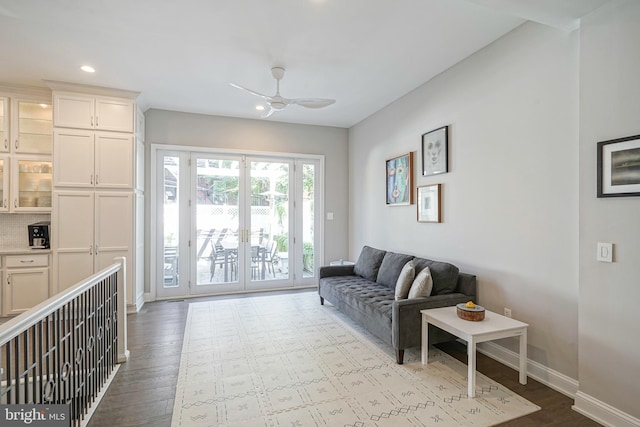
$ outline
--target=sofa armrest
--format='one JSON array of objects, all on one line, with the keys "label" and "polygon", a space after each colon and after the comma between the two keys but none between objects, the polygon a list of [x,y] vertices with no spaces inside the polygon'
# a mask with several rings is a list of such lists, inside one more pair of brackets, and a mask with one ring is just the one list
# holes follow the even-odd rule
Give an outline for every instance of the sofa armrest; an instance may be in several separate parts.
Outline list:
[{"label": "sofa armrest", "polygon": [[340,276],[345,276],[354,275],[354,265],[336,265],[334,266],[321,266],[319,269],[319,280],[325,277]]},{"label": "sofa armrest", "polygon": [[421,310],[441,307],[454,306],[459,303],[467,302],[470,298],[469,296],[461,293],[454,293],[450,294],[437,295],[424,298],[408,299],[394,301],[392,315],[392,341],[394,348],[401,349],[419,346],[421,342],[421,337],[422,317],[420,313]]}]

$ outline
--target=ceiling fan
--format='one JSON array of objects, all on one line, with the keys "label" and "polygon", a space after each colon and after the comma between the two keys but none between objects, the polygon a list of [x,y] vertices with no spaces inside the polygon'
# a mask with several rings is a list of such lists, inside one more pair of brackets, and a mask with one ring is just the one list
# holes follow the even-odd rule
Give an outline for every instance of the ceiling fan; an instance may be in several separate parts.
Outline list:
[{"label": "ceiling fan", "polygon": [[272,96],[264,95],[234,83],[230,85],[256,96],[263,98],[271,108],[261,117],[266,118],[270,116],[275,112],[284,110],[288,105],[299,105],[303,107],[316,109],[325,107],[335,103],[335,99],[311,98],[294,98],[290,99],[282,97],[279,92],[279,84],[285,73],[285,69],[281,67],[273,67],[271,71],[273,78],[276,79],[276,94]]}]

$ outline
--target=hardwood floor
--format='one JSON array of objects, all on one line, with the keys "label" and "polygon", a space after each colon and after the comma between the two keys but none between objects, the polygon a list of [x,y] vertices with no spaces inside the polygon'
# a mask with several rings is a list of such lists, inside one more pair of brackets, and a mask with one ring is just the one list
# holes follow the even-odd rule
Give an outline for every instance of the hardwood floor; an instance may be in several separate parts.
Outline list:
[{"label": "hardwood floor", "polygon": [[[257,294],[241,294],[243,295],[222,296],[147,303],[138,314],[128,315],[128,339],[131,356],[128,362],[121,365],[120,369],[87,427],[138,426],[162,427],[171,425],[171,421],[184,331],[189,303],[209,300],[251,297]],[[518,384],[518,372],[486,356],[478,354],[476,367],[479,371],[540,406],[542,410],[516,420],[501,424],[501,426],[565,426],[587,427],[600,425],[570,409],[573,400],[529,378],[526,386]],[[462,344],[453,342],[437,346],[450,355],[466,363],[466,347]],[[295,292],[317,292],[313,289]]]}]

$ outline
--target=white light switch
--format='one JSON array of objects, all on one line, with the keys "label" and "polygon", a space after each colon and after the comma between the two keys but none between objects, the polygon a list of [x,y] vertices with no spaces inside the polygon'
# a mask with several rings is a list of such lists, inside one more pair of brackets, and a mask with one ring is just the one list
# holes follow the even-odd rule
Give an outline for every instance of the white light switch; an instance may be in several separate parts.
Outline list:
[{"label": "white light switch", "polygon": [[334,218],[334,213],[332,212],[327,212],[327,220],[333,220]]},{"label": "white light switch", "polygon": [[612,263],[613,257],[613,243],[606,243],[598,242],[597,247],[597,260],[601,262],[605,262]]}]

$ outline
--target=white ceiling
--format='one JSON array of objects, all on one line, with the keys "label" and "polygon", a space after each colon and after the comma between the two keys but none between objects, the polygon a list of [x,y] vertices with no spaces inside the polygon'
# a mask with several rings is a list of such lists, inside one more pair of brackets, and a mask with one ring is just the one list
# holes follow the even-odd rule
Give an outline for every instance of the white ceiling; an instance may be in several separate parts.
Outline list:
[{"label": "white ceiling", "polygon": [[[532,20],[564,30],[576,29],[580,17],[607,2],[601,0],[0,0],[0,83],[44,87],[43,79],[140,91],[139,103],[144,107],[257,119],[262,114],[254,109],[259,99],[228,85],[233,82],[266,94],[275,94],[275,83],[270,74],[270,67],[283,66],[288,70],[280,85],[283,97],[316,97],[337,99],[335,104],[320,110],[312,110],[293,105],[265,120],[345,127],[352,126],[528,20]],[[98,72],[90,75],[78,70],[83,63],[93,65]]]}]

